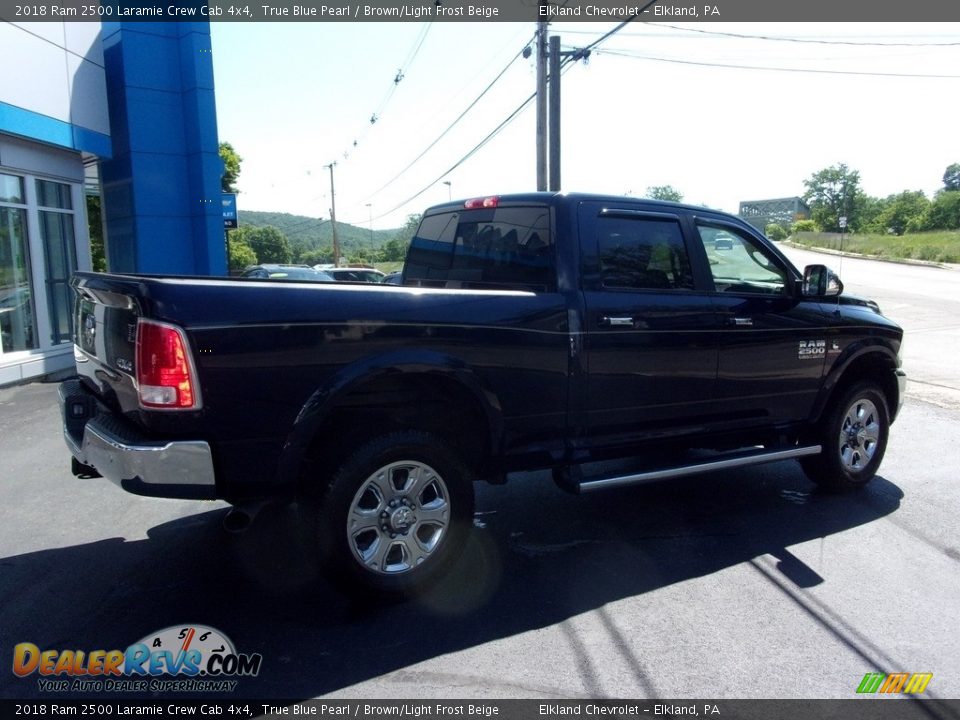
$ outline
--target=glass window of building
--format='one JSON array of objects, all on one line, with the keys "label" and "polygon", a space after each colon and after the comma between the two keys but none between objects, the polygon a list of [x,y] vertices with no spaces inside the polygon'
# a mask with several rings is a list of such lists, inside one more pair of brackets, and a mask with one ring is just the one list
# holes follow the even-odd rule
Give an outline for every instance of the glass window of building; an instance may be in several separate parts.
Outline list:
[{"label": "glass window of building", "polygon": [[72,210],[71,187],[66,184],[37,179],[36,186],[39,224],[46,265],[46,283],[48,311],[51,328],[51,341],[54,345],[70,341],[72,337],[72,306],[69,279],[77,267],[74,228],[74,216]]},{"label": "glass window of building", "polygon": [[25,205],[24,183],[22,177],[0,173],[0,354],[38,348],[33,297],[31,293],[31,265],[27,232],[27,209]]}]

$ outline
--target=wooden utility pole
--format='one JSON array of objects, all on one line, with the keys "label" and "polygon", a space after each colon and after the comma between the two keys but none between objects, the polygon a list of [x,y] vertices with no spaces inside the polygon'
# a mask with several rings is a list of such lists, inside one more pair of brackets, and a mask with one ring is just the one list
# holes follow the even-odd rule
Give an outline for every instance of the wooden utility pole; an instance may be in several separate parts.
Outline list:
[{"label": "wooden utility pole", "polygon": [[536,78],[537,82],[536,101],[536,159],[537,191],[547,191],[547,70],[546,66],[547,58],[547,21],[538,21],[537,26],[536,51]]},{"label": "wooden utility pole", "polygon": [[331,194],[331,205],[330,209],[334,260],[334,266],[339,268],[340,256],[340,249],[337,232],[335,210],[334,168],[337,162],[333,162],[325,167],[329,168],[330,172]]},{"label": "wooden utility pole", "polygon": [[558,193],[561,189],[561,121],[560,42],[560,36],[554,35],[549,38],[549,109],[548,113],[549,121],[549,190]]}]

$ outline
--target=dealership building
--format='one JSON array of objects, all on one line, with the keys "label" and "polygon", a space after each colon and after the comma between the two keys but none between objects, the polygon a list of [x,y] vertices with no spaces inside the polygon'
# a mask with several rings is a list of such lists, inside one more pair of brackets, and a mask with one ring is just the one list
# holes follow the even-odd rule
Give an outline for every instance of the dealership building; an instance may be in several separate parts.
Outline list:
[{"label": "dealership building", "polygon": [[70,273],[91,268],[90,221],[97,223],[93,233],[103,235],[107,266],[111,271],[207,275],[227,274],[220,197],[222,164],[219,158],[209,23],[151,22],[0,22],[0,67],[4,68],[0,92],[0,387],[68,368],[73,364]]}]

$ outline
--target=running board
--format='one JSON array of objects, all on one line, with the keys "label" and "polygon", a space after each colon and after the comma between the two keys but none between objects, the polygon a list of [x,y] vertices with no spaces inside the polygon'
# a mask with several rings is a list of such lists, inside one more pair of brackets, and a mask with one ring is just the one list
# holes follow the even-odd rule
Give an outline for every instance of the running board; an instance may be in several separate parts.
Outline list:
[{"label": "running board", "polygon": [[814,445],[780,450],[769,450],[765,449],[729,454],[713,459],[685,465],[647,471],[624,475],[583,478],[579,466],[559,468],[554,473],[555,480],[561,487],[576,493],[619,487],[728,469],[762,464],[820,454],[822,449],[820,445]]}]

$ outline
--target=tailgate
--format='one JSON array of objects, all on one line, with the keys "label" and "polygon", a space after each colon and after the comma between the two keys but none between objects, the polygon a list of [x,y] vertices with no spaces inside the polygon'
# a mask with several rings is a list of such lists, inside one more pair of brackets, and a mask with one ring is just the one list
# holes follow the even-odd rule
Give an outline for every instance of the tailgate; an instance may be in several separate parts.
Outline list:
[{"label": "tailgate", "polygon": [[137,321],[141,314],[138,296],[138,283],[132,279],[121,279],[104,276],[93,277],[80,273],[75,276],[72,283],[76,293],[75,318],[75,356],[78,374],[94,389],[105,403],[114,409],[125,413],[138,410],[138,402],[135,381],[135,365]]}]

